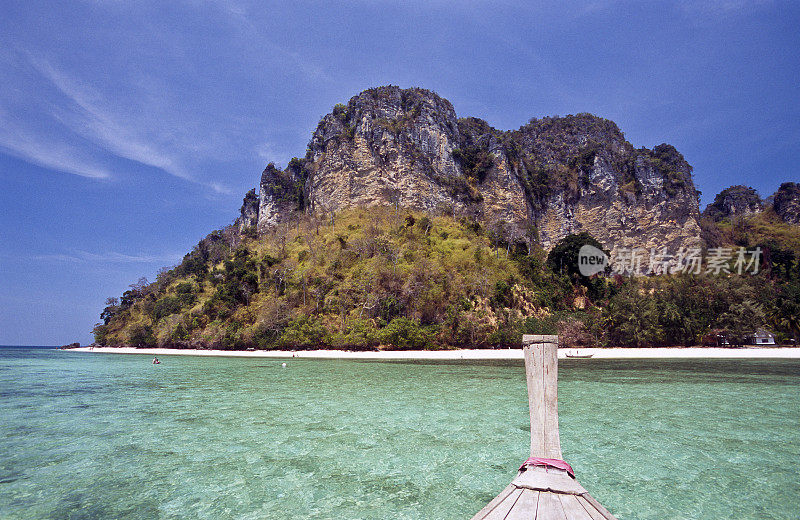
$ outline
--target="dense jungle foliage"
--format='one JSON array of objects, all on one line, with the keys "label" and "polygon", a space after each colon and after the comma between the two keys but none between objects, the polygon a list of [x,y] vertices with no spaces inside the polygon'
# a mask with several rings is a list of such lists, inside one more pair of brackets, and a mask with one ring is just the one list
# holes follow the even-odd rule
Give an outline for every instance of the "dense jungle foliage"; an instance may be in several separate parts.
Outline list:
[{"label": "dense jungle foliage", "polygon": [[507,244],[502,237],[474,221],[385,208],[353,209],[324,220],[307,217],[258,236],[250,230],[240,234],[232,226],[208,235],[174,268],[162,270],[151,284],[142,278],[119,298],[110,298],[94,331],[97,344],[190,348],[259,349],[341,348],[346,349],[433,349],[517,346],[523,333],[559,334],[564,345],[645,346],[716,344],[722,336],[739,345],[757,328],[767,328],[782,342],[800,339],[800,227],[785,224],[768,212],[734,222],[705,222],[704,234],[730,247],[763,247],[765,257],[758,274],[677,274],[635,278],[606,275],[583,278],[572,265],[581,244],[592,237],[568,236],[549,253],[522,243]]}]

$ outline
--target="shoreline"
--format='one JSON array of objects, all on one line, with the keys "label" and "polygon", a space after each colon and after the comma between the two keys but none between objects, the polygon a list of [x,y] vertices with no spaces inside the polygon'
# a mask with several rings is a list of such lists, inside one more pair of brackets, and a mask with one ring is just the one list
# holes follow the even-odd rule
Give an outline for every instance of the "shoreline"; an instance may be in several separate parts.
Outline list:
[{"label": "shoreline", "polygon": [[[523,360],[523,352],[521,348],[513,349],[476,349],[423,351],[351,351],[329,350],[273,351],[242,351],[186,349],[113,347],[81,347],[63,350],[67,352],[105,353],[134,355],[163,356],[178,355],[191,356],[261,358],[289,358],[380,360]],[[568,359],[567,352],[578,351],[580,355],[592,354],[591,359],[800,359],[800,347],[777,347],[773,348],[757,347],[732,348],[704,347],[669,347],[665,348],[560,348],[558,354],[559,359]]]}]

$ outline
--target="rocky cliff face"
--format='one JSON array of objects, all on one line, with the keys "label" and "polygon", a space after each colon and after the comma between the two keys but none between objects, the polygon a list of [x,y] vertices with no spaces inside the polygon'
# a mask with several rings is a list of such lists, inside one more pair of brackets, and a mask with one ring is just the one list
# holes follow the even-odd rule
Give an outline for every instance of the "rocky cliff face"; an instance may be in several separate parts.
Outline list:
[{"label": "rocky cliff face", "polygon": [[305,186],[310,211],[335,211],[344,207],[356,205],[395,204],[405,207],[433,211],[441,205],[457,202],[447,187],[462,175],[453,158],[453,151],[458,145],[458,131],[455,113],[450,103],[434,94],[418,89],[381,88],[369,90],[351,99],[347,106],[338,106],[320,122],[312,137],[307,158],[311,172]]},{"label": "rocky cliff face", "polygon": [[[691,167],[673,147],[665,144],[650,149],[634,149],[614,123],[589,114],[533,120],[516,131],[502,132],[475,118],[458,119],[450,102],[427,90],[381,87],[362,92],[324,117],[313,134],[305,158],[292,160],[284,171],[269,165],[262,175],[258,199],[257,227],[261,233],[302,211],[319,214],[359,205],[393,205],[431,212],[446,212],[477,220],[508,241],[531,243],[537,241],[548,249],[567,234],[587,231],[611,249],[635,247],[699,247],[698,194],[692,182]],[[252,204],[245,201],[240,222],[253,222]]]},{"label": "rocky cliff face", "polygon": [[[663,144],[652,149],[636,149],[627,141],[614,123],[588,114],[535,120],[511,135],[519,158],[517,176],[525,181],[525,185],[533,211],[533,220],[543,246],[548,249],[567,234],[587,231],[611,249],[641,247],[665,247],[674,252],[680,247],[699,247],[698,196],[691,178],[691,167],[672,146]],[[511,155],[515,152],[512,144]]]},{"label": "rocky cliff face", "polygon": [[787,182],[782,184],[777,192],[773,195],[773,207],[777,215],[785,222],[792,224],[800,224],[800,184],[791,182]]},{"label": "rocky cliff face", "polygon": [[737,185],[725,189],[716,196],[714,202],[704,210],[703,215],[717,222],[733,217],[740,216],[747,216],[761,212],[764,208],[764,204],[757,192],[753,188],[742,185]]},{"label": "rocky cliff face", "polygon": [[789,182],[780,185],[778,191],[763,201],[753,188],[741,185],[733,186],[722,190],[715,198],[714,202],[708,205],[704,211],[703,216],[715,222],[738,217],[746,217],[759,214],[771,207],[779,218],[789,224],[800,224],[800,184]]},{"label": "rocky cliff face", "polygon": [[258,221],[260,203],[254,189],[250,189],[245,196],[242,207],[240,211],[240,216],[237,220],[237,223],[240,234],[241,233],[250,228],[256,228]]}]

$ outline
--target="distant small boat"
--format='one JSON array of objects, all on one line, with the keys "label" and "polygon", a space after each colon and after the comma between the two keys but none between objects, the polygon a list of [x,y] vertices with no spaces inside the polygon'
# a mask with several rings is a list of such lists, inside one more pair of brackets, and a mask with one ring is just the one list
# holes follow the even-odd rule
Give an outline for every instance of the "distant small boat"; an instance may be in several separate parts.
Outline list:
[{"label": "distant small boat", "polygon": [[566,356],[566,357],[571,358],[591,358],[593,355],[593,353],[587,353],[581,354],[576,350],[572,351],[567,351]]}]

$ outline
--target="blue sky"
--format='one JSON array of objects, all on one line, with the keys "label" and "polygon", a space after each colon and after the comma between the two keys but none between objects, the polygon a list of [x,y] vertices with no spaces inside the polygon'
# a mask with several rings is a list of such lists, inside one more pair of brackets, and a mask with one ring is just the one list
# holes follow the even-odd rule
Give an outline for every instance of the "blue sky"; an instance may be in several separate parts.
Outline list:
[{"label": "blue sky", "polygon": [[500,129],[515,129],[532,117],[590,112],[616,121],[635,147],[673,143],[694,167],[703,208],[719,190],[736,183],[753,186],[766,198],[784,181],[800,181],[800,8],[793,2],[734,0],[507,2],[297,2],[201,1],[152,2],[145,0],[38,2],[0,0],[0,344],[60,344],[73,341],[87,342],[107,296],[117,296],[142,275],[152,279],[159,267],[175,264],[201,237],[235,219],[245,191],[256,186],[262,168],[271,160],[285,165],[292,156],[301,155],[320,116],[365,88],[388,84],[429,88],[452,101],[459,116],[478,116]]}]

